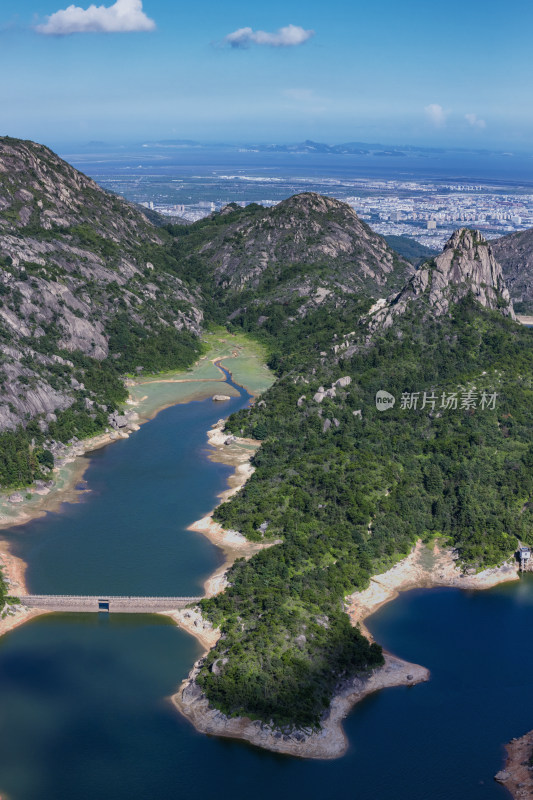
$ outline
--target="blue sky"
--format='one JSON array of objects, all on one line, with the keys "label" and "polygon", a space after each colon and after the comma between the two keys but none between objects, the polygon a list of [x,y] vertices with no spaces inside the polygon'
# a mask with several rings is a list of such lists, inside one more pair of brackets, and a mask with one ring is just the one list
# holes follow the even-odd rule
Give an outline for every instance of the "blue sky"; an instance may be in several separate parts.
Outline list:
[{"label": "blue sky", "polygon": [[533,22],[533,5],[525,0],[505,4],[491,0],[451,0],[444,2],[382,0],[378,3],[330,0],[326,3],[272,0],[261,6],[240,0],[189,2],[167,0],[118,0],[118,7],[87,10],[90,3],[76,0],[76,9],[57,15],[69,5],[62,0],[2,0],[0,11],[0,132],[48,142],[123,141],[169,138],[236,141],[296,141],[307,138],[330,142],[357,141],[508,148],[533,150],[533,62],[530,39]]}]

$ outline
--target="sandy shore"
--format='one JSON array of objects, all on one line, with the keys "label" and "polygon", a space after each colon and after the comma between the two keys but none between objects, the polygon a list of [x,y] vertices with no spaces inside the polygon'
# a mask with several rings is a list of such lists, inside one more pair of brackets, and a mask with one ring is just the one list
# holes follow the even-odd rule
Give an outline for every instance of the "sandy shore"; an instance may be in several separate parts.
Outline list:
[{"label": "sandy shore", "polygon": [[[2,570],[3,578],[8,586],[10,594],[14,596],[27,593],[25,582],[25,576],[26,566],[25,562],[6,551],[0,552],[0,569]],[[13,604],[5,611],[5,615],[0,621],[0,636],[23,624],[29,620],[48,612],[37,609],[30,609],[18,604]]]},{"label": "sandy shore", "polygon": [[[213,461],[226,464],[234,467],[234,471],[228,480],[228,488],[218,495],[219,504],[225,502],[241,489],[255,471],[249,461],[261,443],[251,439],[237,438],[223,432],[225,421],[221,420],[207,433],[209,448],[208,458]],[[233,530],[226,530],[213,519],[214,509],[210,514],[192,524],[188,529],[202,534],[223,551],[225,558],[224,562],[207,580],[204,585],[204,590],[207,597],[220,593],[227,585],[226,574],[236,559],[241,557],[249,558],[263,548],[272,546],[273,541],[265,544],[251,542],[238,532]],[[232,440],[226,445],[228,439]]]},{"label": "sandy shore", "polygon": [[245,740],[254,745],[276,752],[304,758],[333,759],[344,755],[349,745],[342,726],[342,721],[356,703],[375,691],[394,686],[410,686],[429,679],[429,671],[423,667],[406,662],[386,653],[384,666],[365,675],[356,677],[338,692],[333,699],[320,731],[281,731],[273,729],[264,723],[246,718],[229,718],[210,706],[207,699],[195,681],[202,661],[196,663],[188,679],[183,683],[178,692],[172,699],[177,709],[202,733]]},{"label": "sandy shore", "polygon": [[[229,718],[211,706],[195,680],[202,663],[200,659],[172,699],[175,706],[200,732],[225,737],[242,739],[268,750],[306,758],[331,759],[344,755],[348,746],[342,723],[356,703],[373,692],[393,686],[411,686],[430,679],[429,671],[425,667],[407,662],[385,651],[385,664],[365,675],[357,676],[347,683],[335,694],[319,731],[276,731],[264,723],[246,718]],[[364,624],[365,620],[381,606],[395,598],[399,592],[414,588],[445,586],[466,589],[484,589],[504,582],[518,579],[518,567],[514,562],[476,574],[464,575],[458,567],[452,551],[436,546],[430,550],[419,541],[408,556],[386,572],[373,578],[367,590],[354,593],[346,598],[346,609],[354,626],[358,625],[367,638],[372,638]],[[197,619],[186,627],[208,650],[216,644],[220,633],[211,629],[211,638],[199,635],[202,618],[199,614]]]},{"label": "sandy shore", "polygon": [[530,798],[533,794],[533,770],[529,763],[533,755],[533,730],[519,738],[515,738],[506,745],[507,756],[505,767],[496,774],[495,780],[502,784],[516,800],[521,800],[525,798]]},{"label": "sandy shore", "polygon": [[[238,557],[248,558],[267,545],[249,542],[240,532],[225,529],[213,519],[214,509],[210,514],[193,523],[188,529],[202,534],[223,551],[225,557],[223,563],[204,583],[205,597],[211,597],[223,591],[228,584],[227,575],[229,569]],[[228,488],[218,495],[219,503],[224,502],[237,492],[255,471],[249,461],[260,443],[253,440],[236,439],[227,446],[228,434],[223,434],[224,420],[220,420],[207,434],[210,450],[208,456],[211,460],[234,466],[234,471],[228,480]],[[165,616],[170,616],[178,626],[192,635],[197,639],[206,652],[215,646],[221,634],[219,628],[213,628],[212,624],[202,616],[200,609],[196,608],[162,612]]]},{"label": "sandy shore", "polygon": [[397,597],[399,592],[417,588],[449,587],[472,590],[479,590],[493,587],[499,584],[519,579],[518,563],[514,560],[504,563],[501,567],[491,568],[475,574],[463,574],[458,566],[452,550],[448,548],[440,548],[437,543],[430,549],[418,541],[410,554],[386,572],[373,577],[368,588],[361,592],[356,592],[346,598],[345,606],[353,625],[360,625],[362,630],[368,638],[372,638],[364,625],[364,620],[386,603]]},{"label": "sandy shore", "polygon": [[0,636],[2,636],[10,631],[34,618],[50,612],[37,609],[31,609],[24,607],[14,606],[12,612],[8,613],[4,618],[0,620]]},{"label": "sandy shore", "polygon": [[[220,374],[220,379],[206,378],[195,379],[157,378],[139,381],[127,380],[126,386],[140,386],[162,383],[199,384],[195,391],[171,403],[166,402],[158,405],[146,413],[138,406],[147,397],[135,399],[130,395],[125,404],[130,408],[137,407],[126,428],[119,431],[111,430],[77,442],[65,449],[61,456],[61,465],[51,473],[57,482],[52,489],[37,489],[33,486],[21,491],[22,495],[29,493],[33,495],[30,507],[25,503],[11,507],[12,514],[0,513],[0,530],[23,525],[50,512],[57,512],[63,503],[77,502],[86,489],[78,487],[91,461],[83,455],[128,437],[169,405],[212,397],[212,383],[224,383],[226,378],[219,364],[225,359],[218,356],[210,359]],[[225,573],[237,557],[249,557],[261,547],[250,543],[237,532],[225,531],[209,517],[197,522],[193,528],[203,533],[226,553],[226,560],[219,570],[206,581],[205,589],[208,597],[222,590],[226,586]],[[252,471],[249,460],[259,443],[249,440],[242,440],[242,444],[228,448],[218,441],[218,429],[210,433],[213,440],[212,459],[235,465],[236,471],[230,479],[228,489],[220,495],[220,503],[228,498],[245,483]],[[10,543],[0,538],[0,570],[12,596],[18,596],[29,593],[25,583],[26,563],[9,552]],[[211,635],[204,638],[202,631],[207,625],[197,613],[177,611],[169,615],[181,626],[195,635],[209,648],[214,643]],[[32,618],[48,612],[13,604],[5,618],[0,620],[0,636]],[[239,357],[239,350],[234,350],[231,357]],[[205,389],[200,388],[202,383],[207,385]]]}]

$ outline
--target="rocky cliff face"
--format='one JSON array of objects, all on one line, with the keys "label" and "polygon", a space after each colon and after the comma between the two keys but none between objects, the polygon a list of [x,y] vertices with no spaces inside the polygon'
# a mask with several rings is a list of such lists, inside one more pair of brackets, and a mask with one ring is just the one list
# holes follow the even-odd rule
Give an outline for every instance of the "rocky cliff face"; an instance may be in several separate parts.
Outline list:
[{"label": "rocky cliff face", "polygon": [[145,236],[158,240],[156,232],[138,208],[119,197],[105,192],[92,180],[78,171],[41,144],[0,136],[0,229],[3,234],[11,232],[26,236],[52,230],[56,227],[67,228],[89,223],[95,232],[119,244],[132,235]]},{"label": "rocky cliff face", "polygon": [[399,294],[391,296],[387,301],[381,300],[372,307],[368,317],[371,330],[386,329],[392,325],[395,318],[414,308],[423,317],[438,317],[447,313],[451,304],[471,293],[477,302],[487,308],[496,309],[506,316],[515,317],[509,293],[506,287],[501,268],[494,256],[492,249],[479,232],[467,229],[460,229],[454,233],[439,256],[423,265],[409,281]]},{"label": "rocky cliff face", "polygon": [[414,270],[343,203],[311,193],[294,196],[271,209],[229,207],[211,219],[176,231],[172,240],[165,230],[157,229],[136,206],[104,191],[41,144],[0,137],[0,386],[0,432],[37,418],[42,429],[62,411],[81,400],[91,412],[99,397],[84,386],[84,366],[80,367],[80,355],[105,363],[117,358],[129,371],[136,366],[132,345],[159,337],[165,350],[169,332],[200,335],[205,304],[222,305],[227,316],[241,311],[239,304],[256,309],[257,325],[278,323],[272,308],[287,322],[327,303],[333,309],[358,292],[375,297],[401,287]]},{"label": "rocky cliff face", "polygon": [[174,274],[160,269],[149,261],[150,252],[162,246],[161,234],[136,207],[104,191],[41,144],[0,137],[0,386],[0,430],[11,429],[33,417],[45,418],[73,404],[79,389],[72,383],[74,367],[67,354],[77,352],[101,361],[109,356],[112,327],[119,318],[145,336],[170,329],[200,334],[202,318],[199,298]]},{"label": "rocky cliff face", "polygon": [[[315,320],[345,319],[351,333],[333,338],[334,357],[349,357],[362,333],[356,322],[370,298],[390,297],[377,302],[369,315],[370,331],[391,326],[395,317],[415,304],[422,315],[446,315],[451,303],[471,292],[482,305],[514,316],[499,266],[486,242],[474,231],[460,230],[451,238],[442,254],[416,272],[342,202],[310,193],[295,196],[270,209],[228,207],[221,213],[194,225],[158,230],[138,208],[104,191],[41,145],[0,137],[0,433],[36,421],[41,432],[71,429],[60,417],[67,408],[91,420],[97,428],[103,421],[113,425],[114,401],[123,390],[117,378],[141,364],[157,369],[153,354],[179,356],[182,345],[186,364],[194,357],[206,306],[215,318],[234,320],[248,330],[263,326],[272,334],[302,319],[309,330]],[[74,433],[87,436],[87,425]]]},{"label": "rocky cliff face", "polygon": [[229,293],[238,293],[245,289],[264,290],[281,297],[297,291],[303,296],[310,296],[319,288],[341,295],[365,290],[374,296],[400,287],[413,271],[412,266],[396,254],[383,239],[362,222],[348,205],[337,200],[312,193],[304,193],[287,199],[273,208],[250,211],[246,209],[232,222],[200,247],[195,253],[212,267],[217,284]]},{"label": "rocky cliff face", "polygon": [[501,265],[511,298],[517,306],[517,311],[528,313],[533,313],[533,229],[511,234],[490,242],[495,256]]}]

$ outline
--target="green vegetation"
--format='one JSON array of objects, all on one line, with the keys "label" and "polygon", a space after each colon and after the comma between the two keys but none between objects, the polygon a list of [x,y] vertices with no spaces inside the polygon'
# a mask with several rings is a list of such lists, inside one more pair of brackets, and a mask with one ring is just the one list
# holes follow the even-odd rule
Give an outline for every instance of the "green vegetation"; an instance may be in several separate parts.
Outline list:
[{"label": "green vegetation", "polygon": [[[428,541],[437,534],[456,547],[463,562],[478,568],[500,563],[515,551],[518,538],[533,545],[533,429],[531,425],[533,354],[531,333],[494,312],[483,310],[470,296],[453,308],[452,316],[424,324],[407,315],[398,326],[339,364],[330,356],[335,332],[355,330],[360,308],[346,309],[337,318],[323,309],[311,319],[280,327],[271,337],[272,362],[280,378],[264,396],[265,403],[230,417],[229,430],[264,440],[254,459],[255,473],[240,493],[217,510],[215,517],[224,527],[237,529],[254,541],[283,540],[247,562],[239,560],[230,571],[230,589],[203,604],[205,613],[222,628],[223,637],[207,658],[198,680],[212,703],[227,714],[246,714],[283,725],[290,721],[301,726],[316,725],[337,683],[363,666],[379,663],[379,647],[369,651],[368,643],[352,628],[342,610],[344,595],[367,586],[368,578],[408,552],[418,537]],[[459,392],[472,386],[498,395],[495,409],[438,410],[442,392]],[[435,390],[438,409],[401,409],[401,393]],[[353,382],[319,404],[311,400],[320,385],[327,386],[346,374]],[[398,398],[394,408],[381,413],[373,400],[381,388]],[[307,397],[299,408],[297,401],[303,394]],[[324,431],[326,418],[333,423]]]},{"label": "green vegetation", "polygon": [[519,301],[513,303],[514,309],[516,314],[529,315],[533,314],[533,301]]},{"label": "green vegetation", "polygon": [[[41,463],[36,452],[31,448],[32,432],[29,425],[26,429],[21,426],[15,431],[8,431],[0,433],[0,484],[4,487],[18,487],[29,485],[35,479],[45,477],[41,471]],[[36,425],[37,433],[41,433]]]},{"label": "green vegetation", "polygon": [[8,593],[8,589],[7,585],[4,580],[2,572],[0,570],[0,607],[3,611],[2,610],[3,615],[5,613],[4,609],[7,602],[9,602]]},{"label": "green vegetation", "polygon": [[117,243],[111,239],[100,236],[89,224],[80,224],[63,230],[62,232],[74,236],[82,247],[90,249],[91,251],[101,255],[107,259],[118,257],[120,251]]},{"label": "green vegetation", "polygon": [[421,244],[415,240],[404,236],[388,235],[383,237],[390,247],[403,257],[416,266],[420,265],[437,254],[439,252]]},{"label": "green vegetation", "polygon": [[148,372],[158,372],[174,369],[183,369],[190,365],[200,354],[202,350],[198,338],[187,331],[179,331],[173,326],[159,326],[150,330],[134,322],[125,313],[119,313],[110,322],[107,329],[109,336],[109,351],[115,357],[116,367],[123,372],[132,372],[138,367],[143,367]]},{"label": "green vegetation", "polygon": [[[24,241],[25,261],[12,257],[9,237],[0,236],[0,305],[4,313],[0,329],[0,386],[3,396],[0,411],[4,433],[0,434],[0,484],[2,488],[23,487],[53,467],[52,443],[99,434],[109,425],[109,413],[117,409],[128,396],[123,384],[125,375],[142,371],[151,373],[189,367],[202,351],[202,344],[194,332],[198,330],[200,297],[196,298],[178,277],[180,266],[170,251],[174,238],[164,229],[156,230],[135,207],[101,189],[46,148],[32,142],[0,137],[0,158],[4,167],[0,177],[0,229]],[[53,410],[55,419],[44,412],[32,420],[26,408]],[[106,358],[104,338],[110,352]],[[24,401],[33,392],[30,404]]]},{"label": "green vegetation", "polygon": [[[309,193],[285,201],[273,209],[231,207],[196,224],[152,228],[134,208],[106,194],[39,145],[17,143],[16,167],[0,176],[3,231],[49,243],[16,267],[6,251],[1,257],[0,302],[6,312],[1,329],[0,387],[11,400],[3,405],[22,424],[0,435],[0,485],[21,488],[53,467],[52,440],[63,442],[100,432],[127,395],[122,378],[129,373],[184,369],[200,356],[204,346],[194,334],[202,311],[207,324],[231,322],[231,331],[252,334],[264,348],[278,380],[252,408],[234,415],[227,425],[232,432],[263,441],[254,458],[255,473],[240,493],[216,510],[216,520],[253,540],[273,544],[248,561],[238,560],[230,571],[227,591],[202,603],[205,614],[222,629],[222,638],[206,658],[198,679],[212,704],[229,715],[249,715],[282,726],[317,727],[336,687],[356,673],[382,664],[382,651],[350,626],[343,599],[408,552],[418,537],[429,542],[435,535],[457,548],[463,563],[477,569],[502,562],[516,547],[517,539],[533,544],[533,357],[532,332],[481,306],[470,296],[450,308],[449,314],[427,321],[420,310],[424,296],[389,329],[370,336],[360,319],[374,300],[400,288],[412,270],[345,206]],[[54,421],[27,418],[14,404],[37,386],[49,386],[71,406],[56,411]],[[498,393],[495,408],[440,408],[442,392]],[[432,254],[411,241],[388,240],[413,263]],[[395,407],[378,412],[374,397],[381,388],[396,396]],[[53,211],[66,227],[42,228],[39,208]],[[348,375],[351,382],[317,401],[314,394]],[[50,173],[66,190],[69,205],[49,191]],[[402,393],[420,393],[418,409],[402,408]],[[19,183],[32,189],[33,201],[19,200]],[[421,408],[423,393],[435,395],[435,407]],[[109,343],[109,356],[100,361],[87,354],[103,356],[102,333]],[[213,366],[204,363],[197,368],[207,374]],[[258,386],[269,377],[257,374]]]},{"label": "green vegetation", "polygon": [[65,382],[73,378],[84,387],[78,390],[74,401],[70,407],[56,412],[56,420],[49,423],[44,433],[34,418],[15,430],[0,433],[0,486],[5,489],[27,486],[37,479],[44,478],[43,468],[53,468],[53,455],[45,444],[51,440],[67,443],[73,438],[81,439],[101,433],[109,425],[108,414],[120,407],[128,395],[123,378],[124,373],[133,371],[138,367],[145,368],[147,372],[186,368],[197,358],[202,348],[198,338],[187,332],[180,332],[173,328],[164,328],[157,334],[152,336],[140,326],[127,324],[127,320],[117,314],[116,324],[111,326],[110,345],[110,357],[100,362],[80,352],[68,353],[57,348],[57,340],[53,338],[47,343],[40,341],[42,347],[52,353],[57,353],[74,364],[74,368],[57,363],[48,368],[46,377],[52,387],[59,390]]}]

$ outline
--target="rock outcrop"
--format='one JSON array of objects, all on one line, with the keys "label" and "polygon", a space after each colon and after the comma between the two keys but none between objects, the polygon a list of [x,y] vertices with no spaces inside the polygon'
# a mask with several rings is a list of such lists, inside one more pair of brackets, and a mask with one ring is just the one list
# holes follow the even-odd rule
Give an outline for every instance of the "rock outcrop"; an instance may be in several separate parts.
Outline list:
[{"label": "rock outcrop", "polygon": [[495,256],[501,265],[504,277],[512,300],[517,306],[517,313],[533,313],[533,229],[513,233],[490,242]]},{"label": "rock outcrop", "polygon": [[159,269],[146,259],[146,250],[162,248],[161,233],[135,205],[105,191],[43,145],[0,136],[0,388],[0,431],[12,429],[37,417],[43,430],[56,414],[72,406],[80,397],[90,404],[97,400],[74,375],[79,373],[79,357],[70,360],[70,354],[81,354],[97,361],[120,357],[119,343],[112,347],[112,334],[118,318],[122,326],[136,331],[139,338],[171,329],[200,335],[203,316],[199,298],[173,273]]},{"label": "rock outcrop", "polygon": [[497,310],[504,315],[515,319],[514,311],[501,269],[493,254],[492,249],[479,232],[461,228],[452,235],[441,254],[422,266],[399,293],[389,298],[387,302],[379,301],[371,308],[368,317],[370,331],[389,328],[397,317],[414,308],[422,318],[443,316],[448,312],[451,304],[470,294],[484,307]]},{"label": "rock outcrop", "polygon": [[515,738],[505,745],[507,756],[505,767],[495,775],[495,780],[505,786],[514,800],[520,800],[531,797],[533,793],[533,778],[531,761],[533,756],[533,730],[519,738]]}]

